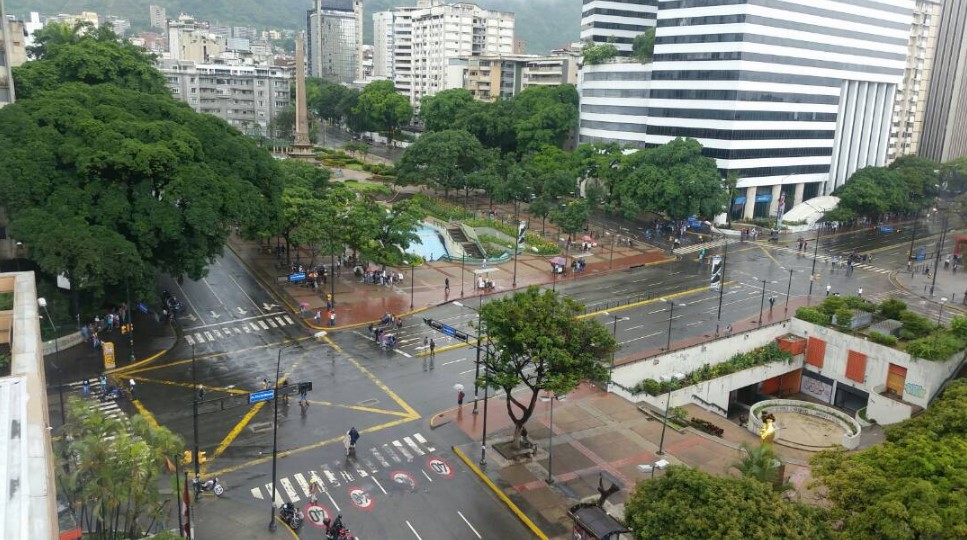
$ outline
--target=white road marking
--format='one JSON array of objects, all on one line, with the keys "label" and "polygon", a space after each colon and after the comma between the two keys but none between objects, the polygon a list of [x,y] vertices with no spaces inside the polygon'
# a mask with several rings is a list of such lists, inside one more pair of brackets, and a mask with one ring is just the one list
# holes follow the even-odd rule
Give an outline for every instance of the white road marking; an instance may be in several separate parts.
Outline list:
[{"label": "white road marking", "polygon": [[336,487],[340,486],[336,476],[332,472],[327,469],[323,469],[323,473],[329,482]]},{"label": "white road marking", "polygon": [[656,336],[661,334],[663,332],[657,332],[650,334],[633,338],[629,340],[621,342],[619,343],[622,344],[629,343],[643,339]]},{"label": "white road marking", "polygon": [[280,317],[274,317],[274,319],[278,324],[280,327],[285,326],[288,324]]},{"label": "white road marking", "polygon": [[291,502],[296,502],[300,500],[298,494],[291,481],[287,478],[280,479],[280,483],[288,496]]},{"label": "white road marking", "polygon": [[478,538],[482,538],[480,534],[460,511],[457,511],[458,514]]},{"label": "white road marking", "polygon": [[418,540],[422,540],[421,536],[419,535],[407,519],[406,523],[407,525]]},{"label": "white road marking", "polygon": [[251,329],[250,327],[246,325],[247,326],[243,326],[245,333],[251,333]]},{"label": "white road marking", "polygon": [[204,334],[206,338],[210,341],[213,341],[214,339],[214,338],[210,332],[206,331],[205,330]]},{"label": "white road marking", "polygon": [[459,362],[464,361],[468,358],[464,357],[458,359],[446,362],[441,364],[441,366],[444,366]]},{"label": "white road marking", "polygon": [[[277,328],[277,325],[273,319],[270,318],[265,320],[268,324],[270,326],[273,328]],[[260,325],[262,322],[263,321],[260,321]]]},{"label": "white road marking", "polygon": [[397,463],[401,463],[402,461],[393,451],[388,444],[382,444],[383,452],[394,461]]},{"label": "white road marking", "polygon": [[[223,309],[227,310],[224,303],[220,298],[215,292],[208,282],[206,278],[203,278],[202,281],[219,303]],[[217,319],[215,315],[214,311],[212,311],[213,316]]]},{"label": "white road marking", "polygon": [[305,496],[308,497],[310,496],[310,487],[308,482],[305,478],[302,473],[298,473],[294,475],[294,477],[297,483],[302,490]]},{"label": "white road marking", "polygon": [[354,481],[354,477],[348,472],[344,471],[340,471],[340,473],[343,478],[346,482],[348,484],[353,482]]},{"label": "white road marking", "polygon": [[378,471],[378,467],[373,462],[366,458],[363,458],[362,460],[366,468],[368,468],[371,473],[374,474]]},{"label": "white road marking", "polygon": [[422,456],[424,453],[422,449],[409,437],[404,437],[403,440],[410,448],[412,448],[416,455]]},{"label": "white road marking", "polygon": [[337,512],[341,512],[340,508],[329,492],[325,492],[330,501]]},{"label": "white road marking", "polygon": [[239,289],[252,304],[258,310],[264,314],[264,312],[261,307],[257,304],[255,302],[247,293],[237,281],[230,275],[232,274],[227,274],[228,276]]},{"label": "white road marking", "polygon": [[373,480],[379,488],[384,494],[384,495],[388,495],[389,494],[387,492],[374,476],[373,479]]},{"label": "white road marking", "polygon": [[195,341],[191,334],[186,334],[185,337],[188,344],[193,346],[194,344],[195,346]]},{"label": "white road marking", "polygon": [[[284,503],[283,499],[281,498],[281,494],[280,490],[276,489],[275,492],[275,500],[274,502],[277,507]],[[265,485],[267,494],[271,495],[273,491],[273,486],[272,482]]]},{"label": "white road marking", "polygon": [[[234,329],[237,335],[241,335],[243,330],[237,327]],[[248,330],[247,326],[246,328],[245,326],[246,331]]]},{"label": "white road marking", "polygon": [[401,350],[397,349],[395,349],[396,351],[397,352],[405,357],[410,358],[413,356]]},{"label": "white road marking", "polygon": [[249,325],[253,330],[257,332],[260,331],[260,327],[253,322],[251,323],[249,323]]},{"label": "white road marking", "polygon": [[207,324],[203,317],[201,316],[201,312],[195,307],[188,296],[185,292],[183,288],[175,281],[175,285],[181,293],[181,297],[185,299],[191,309],[202,323]]},{"label": "white road marking", "polygon": [[310,475],[310,482],[317,486],[317,488],[321,492],[325,493],[326,491],[325,485],[315,470],[311,470],[313,471],[309,471]]},{"label": "white road marking", "polygon": [[287,315],[284,315],[283,317],[288,324],[295,324],[293,320]]},{"label": "white road marking", "polygon": [[215,328],[214,327],[211,331],[214,336],[219,339],[223,337],[219,330]]},{"label": "white road marking", "polygon": [[432,478],[429,476],[425,470],[421,469],[421,471],[428,481],[433,482]]},{"label": "white road marking", "polygon": [[428,444],[428,442],[420,433],[416,433],[413,437],[420,443],[426,447],[429,452],[434,452],[436,449]]},{"label": "white road marking", "polygon": [[[230,324],[235,324],[241,322],[245,322],[257,319],[266,315],[260,315],[256,316],[236,319],[219,323],[214,323],[190,327],[185,328],[186,331],[191,330],[191,331],[218,326],[222,326]],[[276,312],[267,314],[269,316],[282,314],[282,312]]]},{"label": "white road marking", "polygon": [[460,372],[459,374],[462,375],[470,373],[475,371],[475,367],[474,369],[470,369],[465,371]]},{"label": "white road marking", "polygon": [[194,335],[197,343],[205,343],[205,340],[203,336],[199,333],[195,333]]},{"label": "white road marking", "polygon": [[251,494],[252,492],[253,497],[257,498],[261,500],[264,500],[264,498],[259,487],[256,487],[251,489]]},{"label": "white road marking", "polygon": [[374,456],[380,464],[384,467],[389,467],[389,463],[379,452],[375,447],[370,449]]},{"label": "white road marking", "polygon": [[258,324],[263,328],[261,329],[267,330],[269,329],[268,325],[262,320],[257,320]]},{"label": "white road marking", "polygon": [[667,311],[667,309],[661,309],[657,310],[648,312],[648,314],[654,314]]},{"label": "white road marking", "polygon": [[644,325],[635,325],[637,326],[633,326],[625,328],[622,330],[628,331],[644,327]]}]

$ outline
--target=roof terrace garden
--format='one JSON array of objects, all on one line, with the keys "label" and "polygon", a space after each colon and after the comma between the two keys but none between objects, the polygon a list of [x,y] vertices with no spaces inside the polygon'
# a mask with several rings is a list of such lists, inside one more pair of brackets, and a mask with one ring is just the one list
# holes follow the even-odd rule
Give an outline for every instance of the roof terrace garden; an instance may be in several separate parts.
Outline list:
[{"label": "roof terrace garden", "polygon": [[[799,308],[796,312],[796,318],[852,335],[868,337],[870,341],[905,352],[914,357],[932,361],[946,361],[954,354],[967,348],[967,317],[959,316],[952,318],[948,327],[933,323],[930,319],[907,310],[906,304],[900,300],[892,299],[876,304],[855,296],[840,297],[830,296],[817,306]],[[899,325],[894,332],[886,333],[872,330],[862,323],[865,318],[875,324],[884,321],[897,321]]]}]

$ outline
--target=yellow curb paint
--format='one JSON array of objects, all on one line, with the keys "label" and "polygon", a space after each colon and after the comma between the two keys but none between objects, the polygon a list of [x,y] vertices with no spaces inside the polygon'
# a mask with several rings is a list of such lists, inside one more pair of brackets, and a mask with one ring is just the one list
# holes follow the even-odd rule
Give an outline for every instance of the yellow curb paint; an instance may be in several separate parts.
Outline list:
[{"label": "yellow curb paint", "polygon": [[209,458],[209,463],[221,455],[231,444],[254,417],[264,406],[267,402],[263,401],[255,404],[250,410],[232,429],[221,442],[213,453]]},{"label": "yellow curb paint", "polygon": [[[278,458],[283,458],[288,456],[302,453],[335,443],[342,443],[344,436],[340,434],[339,436],[308,445],[284,451],[278,453]],[[265,463],[270,462],[272,458],[271,455],[259,458],[208,473],[213,476],[219,476]],[[366,434],[397,426],[419,419],[419,416],[413,417],[402,418],[382,424],[361,430],[360,434]]]},{"label": "yellow curb paint", "polygon": [[294,540],[299,540],[299,536],[280,516],[276,515],[275,518],[282,526],[284,530],[288,531]]},{"label": "yellow curb paint", "polygon": [[542,540],[548,540],[548,537],[516,506],[502,490],[498,488],[461,450],[454,446],[452,450],[464,463],[467,467],[471,469],[518,518],[536,537]]},{"label": "yellow curb paint", "polygon": [[412,416],[410,413],[402,411],[397,411],[375,408],[356,405],[349,405],[336,403],[325,401],[310,401],[310,403],[316,403],[322,406],[360,411],[391,416],[406,417]]},{"label": "yellow curb paint", "polygon": [[764,246],[757,246],[762,252],[765,255],[773,261],[777,266],[782,267],[784,267],[783,266]]},{"label": "yellow curb paint", "polygon": [[157,353],[149,357],[126,366],[121,367],[103,372],[107,375],[122,374],[128,373],[132,370],[141,366],[152,362],[168,352],[165,350]]},{"label": "yellow curb paint", "polygon": [[[156,379],[138,376],[131,377],[136,381],[141,382],[180,387],[190,389],[194,388],[193,384],[186,382],[175,381],[160,379]],[[216,387],[205,385],[204,388],[208,391],[215,391],[238,395],[242,395],[250,393],[250,391],[236,388]]]},{"label": "yellow curb paint", "polygon": [[153,415],[143,406],[139,400],[132,400],[131,403],[135,406],[138,411],[139,415],[143,417],[151,427],[156,428],[160,427]]}]

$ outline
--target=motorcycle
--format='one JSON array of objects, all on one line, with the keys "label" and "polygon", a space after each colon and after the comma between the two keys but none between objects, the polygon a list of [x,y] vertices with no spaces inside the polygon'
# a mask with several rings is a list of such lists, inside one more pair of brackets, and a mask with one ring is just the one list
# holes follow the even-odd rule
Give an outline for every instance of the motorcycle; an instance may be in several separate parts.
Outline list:
[{"label": "motorcycle", "polygon": [[218,476],[211,478],[206,481],[201,481],[197,476],[192,482],[196,495],[206,491],[212,491],[216,496],[220,497],[224,492],[224,487],[219,482]]},{"label": "motorcycle", "polygon": [[292,530],[298,530],[301,526],[304,520],[304,515],[302,511],[297,508],[291,503],[285,503],[280,507],[279,516]]},{"label": "motorcycle", "polygon": [[326,529],[326,540],[356,540],[356,537],[353,536],[348,528],[343,525],[341,518],[341,514],[338,514],[334,522],[330,523],[328,518],[325,518],[323,522]]}]

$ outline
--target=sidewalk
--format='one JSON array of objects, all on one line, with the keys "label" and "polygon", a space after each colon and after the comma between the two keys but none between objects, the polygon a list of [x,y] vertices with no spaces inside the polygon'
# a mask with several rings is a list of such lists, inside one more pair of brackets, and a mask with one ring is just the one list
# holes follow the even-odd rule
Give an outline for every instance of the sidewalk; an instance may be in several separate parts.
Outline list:
[{"label": "sidewalk", "polygon": [[[899,270],[891,274],[891,280],[900,288],[925,300],[936,303],[940,303],[942,298],[947,298],[945,305],[949,309],[967,312],[967,275],[962,268],[956,274],[950,269],[944,269],[942,260],[935,275],[933,271],[933,261],[927,261],[931,270],[931,276],[927,276],[921,272],[912,272],[904,270]],[[933,285],[933,294],[931,295],[931,285]],[[925,262],[919,262],[920,267]]]},{"label": "sidewalk", "polygon": [[[395,285],[381,286],[362,282],[346,267],[340,268],[335,281],[334,293],[337,329],[362,325],[377,320],[386,313],[407,316],[437,305],[476,296],[474,270],[480,269],[473,265],[464,265],[459,261],[433,261],[414,268],[407,267],[386,269],[403,275],[403,280]],[[229,246],[257,278],[270,289],[293,312],[299,315],[309,327],[328,330],[326,296],[333,293],[332,282],[316,289],[289,284],[285,279],[287,268],[279,268],[279,258],[261,248],[258,242],[245,240],[232,236]],[[587,265],[584,272],[557,279],[560,283],[618,270],[657,263],[668,259],[663,252],[639,242],[634,248],[623,246],[599,246],[586,254]],[[549,284],[554,280],[547,258],[521,253],[517,259],[516,289],[523,289],[531,285]],[[496,282],[496,288],[485,295],[514,290],[514,264],[512,260],[491,267],[490,278]],[[450,283],[450,295],[445,296],[444,283],[447,278]],[[307,263],[312,258],[303,251],[299,259]],[[321,322],[315,322],[314,315],[321,310]],[[317,258],[316,265],[329,261]]]}]

